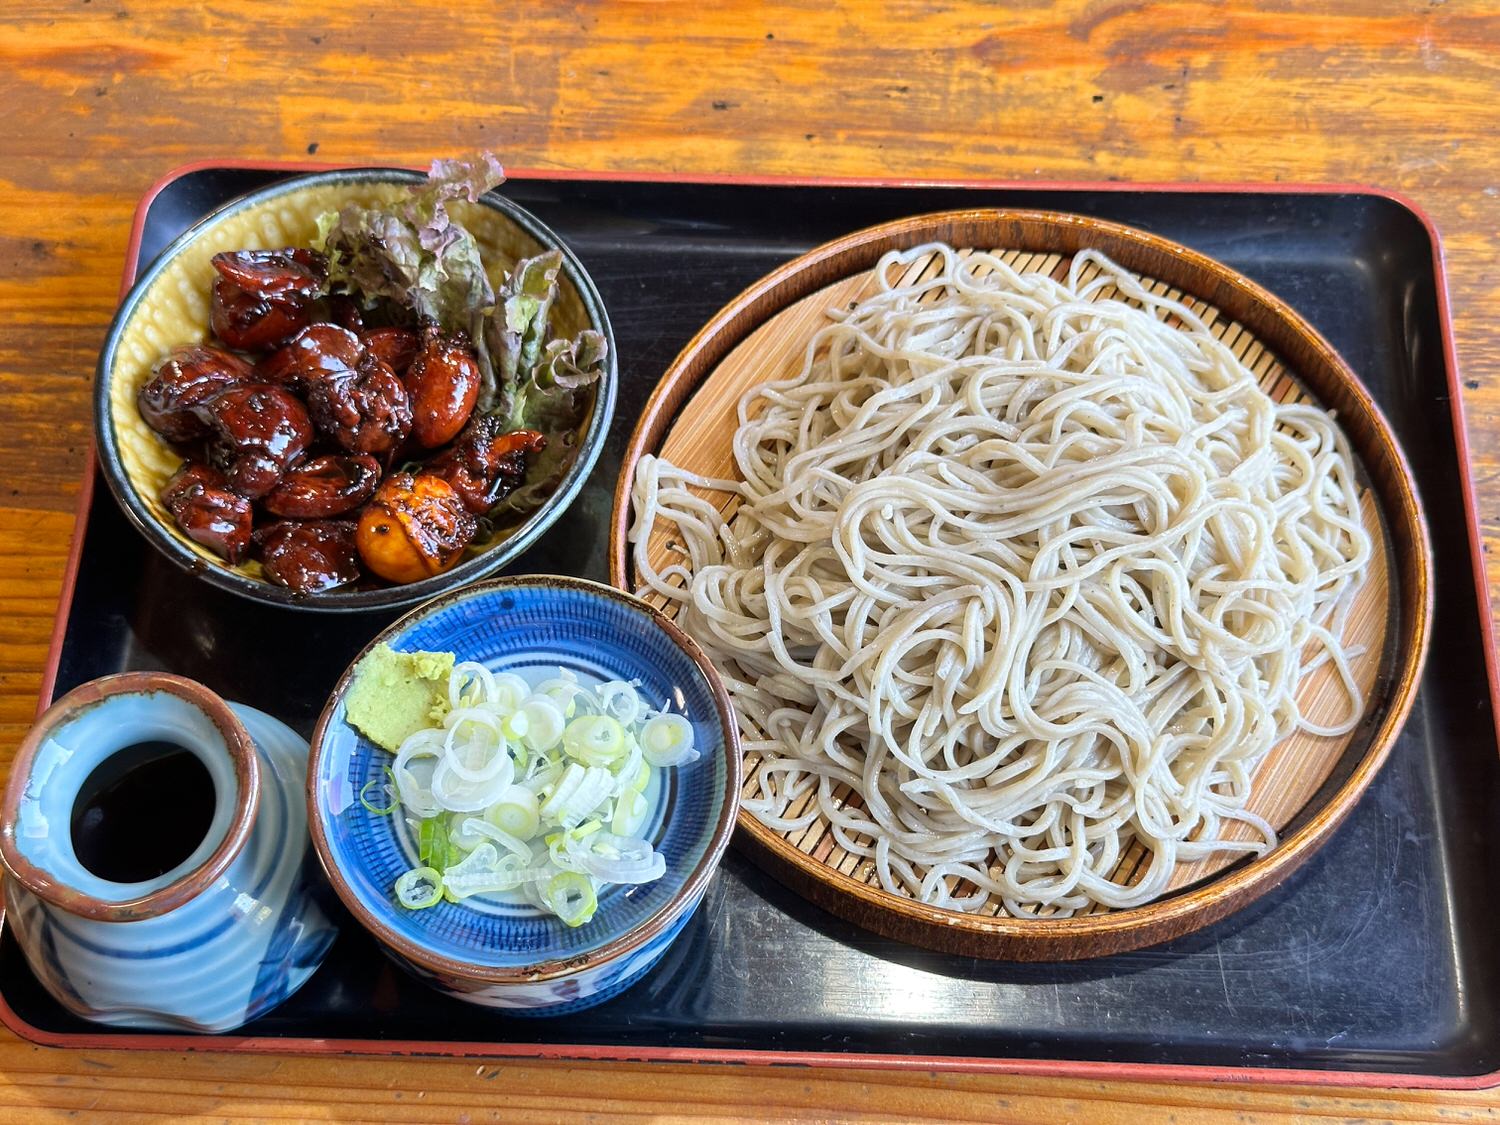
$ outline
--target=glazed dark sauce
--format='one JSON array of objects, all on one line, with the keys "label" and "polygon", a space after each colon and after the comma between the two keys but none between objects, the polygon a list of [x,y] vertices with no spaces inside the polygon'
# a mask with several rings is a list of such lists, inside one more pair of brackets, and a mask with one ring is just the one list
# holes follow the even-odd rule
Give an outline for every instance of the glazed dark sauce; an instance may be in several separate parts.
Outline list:
[{"label": "glazed dark sauce", "polygon": [[148,741],[123,748],[100,763],[81,785],[71,815],[71,837],[76,856],[87,870],[100,878],[121,883],[137,883],[160,876],[187,859],[202,841],[212,821],[216,794],[209,771],[194,753],[170,742]]}]

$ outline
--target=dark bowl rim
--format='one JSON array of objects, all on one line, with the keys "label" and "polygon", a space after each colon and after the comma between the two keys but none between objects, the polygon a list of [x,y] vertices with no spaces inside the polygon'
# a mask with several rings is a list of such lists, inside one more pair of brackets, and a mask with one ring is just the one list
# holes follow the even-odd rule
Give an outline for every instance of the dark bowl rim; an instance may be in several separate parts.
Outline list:
[{"label": "dark bowl rim", "polygon": [[207,562],[170,533],[147,508],[121,463],[109,395],[110,377],[123,331],[144,300],[147,291],[169,264],[210,226],[248,208],[307,187],[350,182],[420,183],[426,174],[402,168],[370,166],[294,175],[237,196],[200,218],[174,240],[135,279],[109,324],[96,366],[93,405],[96,456],[109,489],[131,523],[163,556],[188,573],[217,587],[259,603],[312,612],[354,612],[408,608],[490,574],[509,563],[534,544],[576,500],[601,453],[616,406],[619,370],[615,335],[597,286],[574,250],[537,217],[495,189],[480,196],[480,203],[500,213],[540,244],[563,252],[563,271],[576,288],[591,322],[605,336],[608,352],[606,371],[596,386],[593,409],[576,457],[556,490],[503,541],[443,573],[415,583],[362,590],[303,595]]},{"label": "dark bowl rim", "polygon": [[[630,593],[588,579],[546,574],[503,576],[478,582],[425,603],[390,624],[364,646],[337,681],[318,720],[310,743],[306,789],[309,835],[329,881],[342,902],[361,925],[392,952],[429,972],[484,984],[526,984],[580,974],[618,960],[670,929],[699,899],[717,869],[737,822],[742,781],[742,758],[737,721],[726,688],[709,658],[691,637],[655,607]],[[356,894],[333,859],[317,786],[325,750],[324,739],[337,707],[347,693],[358,665],[375,646],[388,642],[411,625],[458,602],[506,590],[528,587],[564,589],[613,600],[642,615],[647,623],[664,633],[696,666],[710,689],[723,739],[726,772],[722,806],[704,852],[672,898],[656,912],[612,940],[584,952],[508,968],[455,960],[418,946],[390,928]]]}]

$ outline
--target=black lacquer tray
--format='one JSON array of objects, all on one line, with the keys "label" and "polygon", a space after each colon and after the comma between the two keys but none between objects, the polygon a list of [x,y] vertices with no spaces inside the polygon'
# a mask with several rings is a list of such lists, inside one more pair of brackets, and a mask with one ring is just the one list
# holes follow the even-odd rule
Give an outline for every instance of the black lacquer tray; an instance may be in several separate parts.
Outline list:
[{"label": "black lacquer tray", "polygon": [[[1435,642],[1414,711],[1386,767],[1335,838],[1289,882],[1232,919],[1163,947],[1080,964],[1001,964],[928,953],[867,934],[805,903],[731,851],[697,915],[660,965],[621,997],[563,1020],[513,1018],[444,998],[401,973],[351,919],[316,977],[282,1008],[231,1036],[154,1035],[98,1028],[71,1017],[37,986],[8,931],[0,936],[0,1018],[23,1036],[52,1045],[701,1060],[1233,1078],[1267,1081],[1471,1086],[1500,1081],[1500,927],[1493,902],[1500,862],[1500,769],[1484,600],[1439,256],[1430,224],[1400,199],[1360,188],[645,181],[533,174],[516,176],[501,189],[560,232],[596,279],[619,337],[620,408],[601,459],[576,504],[510,572],[562,572],[605,580],[608,519],[622,448],[655,381],[696,329],[751,281],[820,242],[888,218],[973,205],[1063,210],[1101,216],[1156,232],[1219,259],[1285,298],[1339,349],[1388,415],[1411,461],[1430,520],[1436,567]],[[137,535],[101,486],[87,499],[52,654],[48,698],[103,673],[147,667],[179,671],[308,733],[345,663],[393,614],[310,615],[260,606],[187,579]],[[126,270],[132,275],[191,223],[222,202],[298,169],[215,165],[178,170],[143,201]]]}]

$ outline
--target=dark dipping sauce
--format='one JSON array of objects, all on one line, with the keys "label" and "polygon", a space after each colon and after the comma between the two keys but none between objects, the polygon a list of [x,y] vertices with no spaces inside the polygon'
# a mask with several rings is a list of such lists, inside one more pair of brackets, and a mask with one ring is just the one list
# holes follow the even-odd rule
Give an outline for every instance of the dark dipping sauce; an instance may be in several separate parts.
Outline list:
[{"label": "dark dipping sauce", "polygon": [[170,742],[147,741],[123,748],[97,765],[80,788],[71,814],[71,839],[77,859],[91,874],[109,881],[128,884],[153,879],[183,863],[202,842],[213,819],[216,797],[212,776],[196,754]]}]

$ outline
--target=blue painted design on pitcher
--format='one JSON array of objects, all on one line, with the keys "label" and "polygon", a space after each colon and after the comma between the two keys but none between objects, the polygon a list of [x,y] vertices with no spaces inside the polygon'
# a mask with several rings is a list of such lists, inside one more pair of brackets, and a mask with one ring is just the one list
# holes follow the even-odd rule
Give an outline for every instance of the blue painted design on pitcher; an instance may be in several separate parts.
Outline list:
[{"label": "blue painted design on pitcher", "polygon": [[[6,916],[38,980],[68,1011],[95,1022],[138,1028],[224,1032],[257,1018],[285,1000],[312,976],[337,932],[316,903],[308,880],[305,784],[307,744],[282,722],[249,707],[226,703],[198,684],[161,673],[128,673],[83,685],[49,709],[23,743],[0,815],[0,855],[8,871],[5,886]],[[87,869],[75,853],[70,824],[81,787],[99,765],[127,746],[149,741],[169,742],[195,754],[213,782],[214,804],[208,832],[189,856],[170,870],[139,882],[112,882]]]}]

